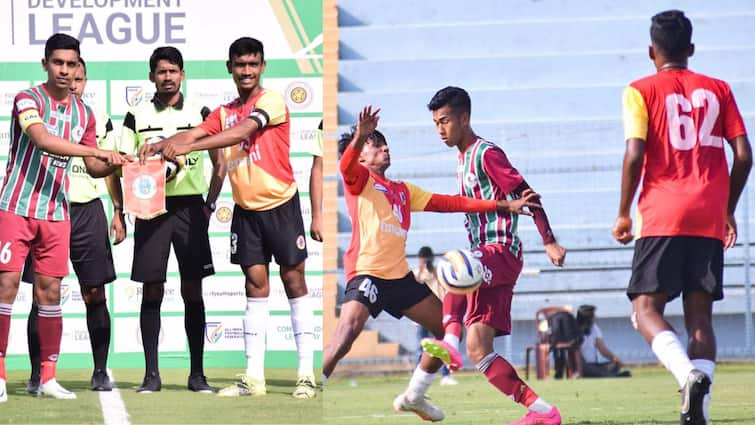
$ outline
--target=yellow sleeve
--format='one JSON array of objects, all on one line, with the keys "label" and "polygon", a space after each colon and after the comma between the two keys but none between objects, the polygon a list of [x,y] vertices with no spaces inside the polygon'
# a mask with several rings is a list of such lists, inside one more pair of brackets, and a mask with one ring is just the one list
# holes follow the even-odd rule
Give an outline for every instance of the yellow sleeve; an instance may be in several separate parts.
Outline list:
[{"label": "yellow sleeve", "polygon": [[644,99],[639,91],[632,86],[628,86],[624,91],[623,96],[623,120],[625,139],[638,138],[646,141],[648,126],[648,113]]},{"label": "yellow sleeve", "polygon": [[267,119],[263,121],[265,126],[272,126],[284,123],[287,118],[285,102],[281,94],[274,91],[266,90],[264,94],[256,101],[254,110],[251,112],[250,116],[256,112],[263,111]]},{"label": "yellow sleeve", "polygon": [[404,182],[408,189],[409,193],[410,203],[410,207],[411,211],[424,211],[426,206],[429,202],[432,196],[432,192],[428,192],[421,188],[408,182]]},{"label": "yellow sleeve", "polygon": [[135,111],[131,110],[126,114],[118,143],[118,151],[128,154],[135,154],[139,148],[138,135],[136,132],[135,115]]},{"label": "yellow sleeve", "polygon": [[321,157],[323,156],[323,131],[318,129],[316,132],[316,136],[314,141],[310,149],[310,153],[314,156]]}]

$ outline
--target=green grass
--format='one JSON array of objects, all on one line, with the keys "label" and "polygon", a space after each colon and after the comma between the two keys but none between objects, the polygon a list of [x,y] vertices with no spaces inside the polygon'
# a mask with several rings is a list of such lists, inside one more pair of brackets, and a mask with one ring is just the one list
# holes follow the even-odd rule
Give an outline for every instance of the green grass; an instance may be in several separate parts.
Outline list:
[{"label": "green grass", "polygon": [[[543,398],[559,407],[565,424],[602,425],[647,424],[678,424],[680,397],[676,384],[670,373],[659,367],[634,368],[632,378],[563,380],[530,381],[531,385]],[[333,378],[327,382],[324,403],[324,422],[330,425],[397,425],[422,423],[416,415],[392,412],[392,399],[405,389],[409,378],[407,374],[386,377],[364,376]],[[435,382],[429,393],[431,401],[443,409],[446,415],[443,424],[473,425],[504,424],[521,418],[525,413],[524,409],[499,393],[479,374],[465,373],[457,375],[460,386],[444,387]],[[720,365],[716,371],[711,412],[714,424],[755,424],[755,364]]]},{"label": "green grass", "polygon": [[[296,378],[296,371],[289,369],[267,369],[266,374],[268,395],[261,397],[223,398],[215,395],[191,393],[186,389],[187,371],[182,369],[162,369],[161,374],[163,387],[161,392],[150,394],[137,394],[134,390],[141,382],[143,371],[135,369],[116,369],[114,374],[131,423],[136,424],[278,424],[322,424],[322,392],[314,400],[296,400],[291,397]],[[24,392],[28,371],[13,371],[8,373],[9,402],[0,404],[0,424],[95,424],[104,423],[98,394],[88,390],[91,370],[59,370],[58,379],[63,386],[77,393],[77,400],[57,400],[30,396]],[[219,388],[232,384],[238,369],[207,369],[206,373],[211,386]]]}]

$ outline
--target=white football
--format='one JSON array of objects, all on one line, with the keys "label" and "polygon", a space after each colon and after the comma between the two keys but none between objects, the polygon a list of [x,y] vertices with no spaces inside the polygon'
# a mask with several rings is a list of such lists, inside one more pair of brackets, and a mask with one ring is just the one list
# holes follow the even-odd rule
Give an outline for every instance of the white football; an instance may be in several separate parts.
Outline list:
[{"label": "white football", "polygon": [[483,276],[483,268],[482,264],[469,250],[461,249],[456,249],[448,252],[439,260],[437,267],[437,277],[442,286],[450,292],[457,294],[466,294],[474,291],[480,286]]},{"label": "white football", "polygon": [[165,159],[166,167],[166,182],[169,182],[174,179],[183,166],[185,161],[183,156],[179,156],[176,161],[169,160]]}]

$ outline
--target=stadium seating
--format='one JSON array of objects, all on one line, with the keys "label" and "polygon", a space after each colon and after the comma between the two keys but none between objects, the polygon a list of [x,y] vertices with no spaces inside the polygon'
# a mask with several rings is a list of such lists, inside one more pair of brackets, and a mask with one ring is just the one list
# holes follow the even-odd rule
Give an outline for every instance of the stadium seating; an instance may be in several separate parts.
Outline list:
[{"label": "stadium seating", "polygon": [[[391,179],[406,179],[431,191],[455,193],[456,152],[438,141],[426,104],[436,90],[450,84],[466,88],[472,97],[472,125],[479,135],[499,144],[542,197],[557,236],[569,252],[564,270],[549,265],[533,222],[524,216],[519,227],[525,247],[525,272],[517,287],[513,309],[514,335],[503,347],[515,363],[524,364],[524,348],[530,341],[532,316],[537,309],[550,305],[597,304],[599,321],[610,347],[627,363],[653,360],[651,352],[629,324],[630,305],[623,293],[630,274],[632,248],[618,245],[610,235],[618,204],[621,160],[624,150],[620,95],[627,82],[655,71],[647,55],[649,18],[654,12],[679,6],[671,0],[641,0],[632,2],[576,1],[507,2],[479,0],[470,8],[450,0],[421,0],[385,8],[384,2],[339,1],[340,62],[339,67],[339,124],[344,131],[353,123],[360,107],[369,103],[382,108],[380,129],[387,135],[392,155]],[[730,81],[748,128],[755,128],[755,43],[748,29],[755,25],[755,3],[727,0],[716,2],[693,0],[685,3],[686,11],[693,21],[696,52],[690,63],[692,69]],[[748,255],[741,245],[726,254],[726,299],[716,305],[719,356],[726,358],[744,357],[745,269]],[[467,245],[462,215],[413,214],[407,247],[410,263],[421,245],[430,245],[437,253]],[[417,346],[411,332],[396,330],[395,321],[377,320],[368,325],[411,351]],[[350,225],[342,199],[339,216],[339,246],[342,252],[348,246]],[[684,331],[679,300],[667,308],[678,331]],[[740,241],[744,241],[745,208],[739,203]],[[749,211],[755,211],[755,196],[749,196]]]}]

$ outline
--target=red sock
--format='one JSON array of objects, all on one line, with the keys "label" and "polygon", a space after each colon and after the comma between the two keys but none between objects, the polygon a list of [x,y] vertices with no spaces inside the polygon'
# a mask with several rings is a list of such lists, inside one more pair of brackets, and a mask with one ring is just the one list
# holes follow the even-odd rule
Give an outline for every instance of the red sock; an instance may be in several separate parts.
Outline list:
[{"label": "red sock", "polygon": [[496,358],[484,372],[484,374],[490,383],[507,396],[511,398],[518,403],[522,404],[528,408],[533,402],[537,400],[538,395],[520,379],[513,367],[504,359],[497,355]]},{"label": "red sock", "polygon": [[12,304],[0,304],[0,379],[7,380],[5,365],[5,359],[9,336],[10,329]]},{"label": "red sock", "polygon": [[466,310],[467,303],[466,300],[466,296],[447,293],[444,298],[442,306],[443,318],[443,322],[445,333],[454,335],[461,340],[461,338],[463,327],[463,320]]},{"label": "red sock", "polygon": [[55,367],[59,355],[62,332],[62,310],[60,306],[40,305],[38,322],[40,349],[40,357],[42,361],[41,376],[41,383],[45,383],[55,377]]}]

